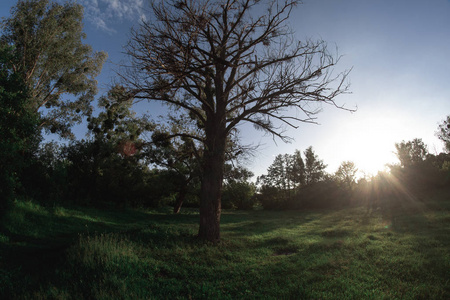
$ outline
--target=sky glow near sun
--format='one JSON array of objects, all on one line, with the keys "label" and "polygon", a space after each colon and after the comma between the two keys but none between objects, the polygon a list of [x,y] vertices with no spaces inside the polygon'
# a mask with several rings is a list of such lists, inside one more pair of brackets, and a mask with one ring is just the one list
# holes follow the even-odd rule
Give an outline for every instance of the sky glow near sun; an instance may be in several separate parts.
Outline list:
[{"label": "sky glow near sun", "polygon": [[[400,142],[398,139],[399,134],[394,129],[399,127],[398,121],[381,117],[372,116],[364,120],[360,119],[344,126],[344,130],[354,138],[345,140],[338,148],[339,156],[348,158],[347,160],[353,161],[357,167],[359,177],[366,176],[376,175],[378,171],[382,171],[386,169],[386,164],[396,162],[396,158],[394,151],[396,142]],[[339,141],[336,141],[338,146]]]},{"label": "sky glow near sun", "polygon": [[[410,132],[406,125],[411,123],[410,117],[404,116],[396,110],[392,110],[389,112],[383,112],[376,109],[365,106],[360,108],[356,113],[351,113],[343,112],[340,117],[334,119],[329,122],[325,122],[324,126],[332,129],[323,134],[322,125],[317,125],[317,128],[305,128],[304,133],[308,130],[316,130],[319,135],[316,139],[316,143],[311,144],[321,160],[322,159],[328,166],[326,171],[332,175],[343,161],[353,161],[358,169],[357,178],[374,176],[380,171],[388,171],[387,164],[397,164],[398,160],[395,154],[395,144],[414,137],[416,132]],[[300,131],[296,139],[299,143],[295,146],[303,151],[306,146],[302,141],[302,135]]]}]

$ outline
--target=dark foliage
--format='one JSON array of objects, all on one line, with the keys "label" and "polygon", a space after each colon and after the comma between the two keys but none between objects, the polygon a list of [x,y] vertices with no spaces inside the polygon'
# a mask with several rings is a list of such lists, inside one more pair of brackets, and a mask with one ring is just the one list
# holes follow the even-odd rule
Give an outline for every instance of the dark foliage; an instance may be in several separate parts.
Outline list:
[{"label": "dark foliage", "polygon": [[346,206],[351,203],[350,202],[351,193],[345,189],[335,180],[324,180],[326,181],[321,181],[310,184],[299,190],[297,194],[293,198],[293,199],[288,205],[289,208],[294,209],[321,209],[336,208]]},{"label": "dark foliage", "polygon": [[37,130],[38,115],[27,107],[28,93],[23,80],[21,76],[12,70],[9,62],[14,55],[14,49],[8,46],[0,45],[0,212],[3,213],[7,208],[8,204],[13,198],[20,185],[19,175],[22,169],[27,165],[30,154],[39,142],[40,136]]},{"label": "dark foliage", "polygon": [[256,203],[256,197],[254,197],[255,187],[253,184],[243,181],[245,182],[233,182],[226,184],[223,190],[222,199],[222,208],[232,208],[241,209],[245,210],[252,209]]},{"label": "dark foliage", "polygon": [[32,163],[23,171],[23,194],[47,206],[66,203],[99,207],[156,207],[169,202],[173,197],[176,186],[176,180],[173,180],[174,174],[165,170],[151,170],[140,161],[138,156],[123,156],[117,148],[115,144],[102,140],[88,141],[83,140],[70,143],[65,146],[58,146],[54,144],[44,144],[34,158]]}]

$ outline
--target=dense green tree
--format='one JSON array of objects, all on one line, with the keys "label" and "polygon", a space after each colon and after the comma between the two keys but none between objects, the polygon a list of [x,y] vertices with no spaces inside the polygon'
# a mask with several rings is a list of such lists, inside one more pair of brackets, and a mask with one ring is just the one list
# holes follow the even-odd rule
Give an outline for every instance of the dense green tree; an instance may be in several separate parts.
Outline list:
[{"label": "dense green tree", "polygon": [[115,85],[109,90],[107,94],[99,98],[98,102],[98,106],[101,110],[97,116],[88,116],[88,127],[89,131],[96,140],[105,139],[116,145],[123,155],[134,155],[143,146],[143,140],[141,136],[143,133],[150,134],[155,128],[155,124],[145,115],[139,116],[132,110],[133,100],[123,87],[119,85]]},{"label": "dense green tree", "polygon": [[442,140],[444,143],[447,153],[450,153],[450,114],[439,126],[438,130],[436,134],[440,140]]},{"label": "dense green tree", "polygon": [[222,198],[224,208],[228,208],[245,209],[245,210],[252,209],[256,203],[256,199],[254,196],[256,188],[254,184],[249,182],[243,181],[238,181],[236,182],[231,182],[224,185],[223,193]]},{"label": "dense green tree", "polygon": [[179,213],[186,197],[193,189],[199,180],[200,176],[200,171],[199,166],[201,154],[198,149],[194,141],[189,137],[182,136],[174,138],[169,138],[171,133],[164,131],[160,128],[153,133],[151,142],[146,144],[146,154],[149,158],[151,163],[173,172],[172,181],[176,182],[176,189],[177,193],[173,213]]},{"label": "dense green tree", "polygon": [[[260,197],[264,203],[265,207],[281,208],[291,201],[300,188],[304,187],[306,183],[305,165],[299,150],[296,150],[293,155],[288,154],[280,155],[282,154],[276,156],[273,162],[269,167],[266,174],[259,177],[256,183],[261,185],[261,193]],[[270,203],[270,201],[275,201],[275,203]]]},{"label": "dense green tree", "polygon": [[297,189],[305,185],[306,181],[305,166],[303,159],[299,150],[295,150],[295,151],[291,158],[291,166],[289,170],[290,174],[290,177],[293,183],[293,189]]},{"label": "dense green tree", "polygon": [[355,183],[357,169],[355,165],[352,161],[345,161],[340,164],[340,165],[334,175],[337,181],[343,185],[346,189],[351,190],[352,190]]},{"label": "dense green tree", "polygon": [[41,143],[30,159],[27,164],[23,169],[21,176],[21,193],[29,198],[39,202],[44,205],[52,205],[55,203],[63,203],[67,198],[70,179],[67,174],[69,163],[63,155],[64,145],[56,142],[49,142],[45,143]]},{"label": "dense green tree", "polygon": [[420,137],[412,140],[407,142],[403,141],[395,144],[396,154],[399,160],[402,167],[408,167],[413,165],[417,165],[418,163],[422,162],[426,159],[428,152],[427,147]]},{"label": "dense green tree", "polygon": [[390,166],[391,173],[406,189],[413,191],[432,189],[448,184],[449,180],[449,174],[446,165],[448,164],[449,158],[448,154],[444,153],[437,155],[430,154],[428,153],[426,144],[420,139],[415,139],[407,142],[403,141],[395,144],[396,150],[396,154],[401,164]]},{"label": "dense green tree", "polygon": [[275,158],[271,165],[267,168],[267,174],[263,178],[263,184],[270,186],[275,187],[281,190],[286,190],[287,186],[287,168],[286,163],[285,156],[279,153]]},{"label": "dense green tree", "polygon": [[36,148],[39,141],[39,136],[37,130],[38,116],[27,108],[29,97],[28,91],[20,73],[15,73],[10,63],[14,58],[14,48],[6,45],[0,45],[0,216],[5,211],[15,192],[19,184],[19,177],[21,170],[25,167],[28,162],[27,158],[30,152]]},{"label": "dense green tree", "polygon": [[256,188],[255,184],[250,182],[249,179],[255,175],[249,170],[242,166],[235,166],[231,164],[227,163],[224,169],[224,186],[222,198],[222,203],[224,208],[251,209],[256,203],[256,199],[254,196]]},{"label": "dense green tree", "polygon": [[228,163],[226,163],[224,167],[224,179],[225,183],[238,182],[246,182],[250,180],[254,175],[254,173],[246,168],[240,165],[235,166],[235,165]]},{"label": "dense green tree", "polygon": [[304,151],[305,161],[305,181],[307,185],[323,180],[325,177],[325,169],[327,165],[324,164],[322,160],[320,160],[313,150],[312,146],[310,146]]},{"label": "dense green tree", "polygon": [[150,170],[143,160],[139,160],[139,155],[123,155],[117,148],[116,144],[106,139],[92,139],[88,140],[73,141],[63,148],[63,156],[67,163],[67,176],[70,178],[67,189],[71,192],[65,197],[76,203],[84,205],[125,207],[130,206],[157,206],[174,191],[172,176],[163,170]]},{"label": "dense green tree", "polygon": [[442,152],[437,155],[429,154],[427,155],[426,160],[428,162],[438,169],[448,171],[450,171],[450,153],[444,153]]},{"label": "dense green tree", "polygon": [[73,124],[80,123],[84,115],[88,115],[91,111],[91,104],[97,91],[97,82],[95,78],[100,72],[106,57],[105,52],[94,52],[89,45],[83,44],[82,40],[85,38],[82,21],[83,15],[83,7],[75,2],[67,2],[63,4],[46,0],[19,0],[16,5],[12,8],[10,17],[2,20],[0,24],[1,35],[0,44],[14,46],[15,55],[9,61],[12,70],[21,76],[29,92],[26,107],[32,111],[40,113],[40,127],[48,132],[57,133],[63,137],[73,137],[70,129]]},{"label": "dense green tree", "polygon": [[286,200],[290,199],[296,187],[299,187],[299,184],[302,179],[302,168],[301,166],[303,162],[300,155],[298,158],[298,152],[294,155],[284,154],[285,155],[280,154],[276,156],[273,162],[269,167],[266,175],[261,176],[259,181],[264,185],[272,187],[277,188]]},{"label": "dense green tree", "polygon": [[244,122],[250,122],[256,127],[284,140],[288,140],[282,125],[296,127],[297,122],[307,121],[311,122],[318,111],[316,104],[326,103],[335,105],[335,97],[347,90],[345,82],[348,71],[333,77],[331,71],[339,59],[329,53],[323,41],[297,41],[287,24],[291,10],[300,2],[295,0],[271,1],[266,8],[257,0],[240,0],[206,1],[175,0],[157,2],[152,5],[154,17],[150,23],[144,22],[140,29],[134,32],[127,51],[133,59],[135,69],[123,76],[137,98],[164,102],[172,108],[177,119],[191,120],[191,128],[186,128],[193,139],[201,143],[203,150],[201,165],[201,196],[199,237],[212,241],[220,240],[221,195],[228,140],[234,135],[238,141],[238,125]]},{"label": "dense green tree", "polygon": [[[179,128],[183,126],[183,122],[178,120],[178,124],[172,123],[170,127],[163,124],[156,124],[146,116],[137,116],[132,107],[134,99],[123,86],[116,85],[111,88],[107,94],[98,100],[101,111],[97,116],[88,117],[88,127],[95,140],[101,140],[106,141],[117,146],[117,150],[124,156],[135,156],[149,164],[166,171],[173,186],[172,190],[175,194],[174,213],[178,213],[186,197],[195,190],[199,177],[199,159],[201,155],[195,142],[188,136],[178,136]],[[160,176],[165,176],[164,171]]]}]

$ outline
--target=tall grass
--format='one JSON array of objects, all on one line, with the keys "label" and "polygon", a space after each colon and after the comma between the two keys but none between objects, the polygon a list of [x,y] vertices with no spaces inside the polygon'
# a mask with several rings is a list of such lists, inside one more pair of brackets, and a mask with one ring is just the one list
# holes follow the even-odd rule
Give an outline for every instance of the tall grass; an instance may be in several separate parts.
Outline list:
[{"label": "tall grass", "polygon": [[[28,203],[17,203],[10,216],[14,220],[11,231],[0,236],[0,294],[3,298],[114,299],[450,299],[450,200],[444,195],[419,203],[407,203],[394,209],[368,211],[363,207],[331,211],[287,211],[283,212],[255,211],[224,211],[222,219],[222,241],[217,244],[202,243],[195,238],[199,214],[194,210],[186,210],[180,215],[172,215],[163,211],[99,211],[76,208],[61,208],[47,209]],[[33,229],[24,229],[33,223]]]}]

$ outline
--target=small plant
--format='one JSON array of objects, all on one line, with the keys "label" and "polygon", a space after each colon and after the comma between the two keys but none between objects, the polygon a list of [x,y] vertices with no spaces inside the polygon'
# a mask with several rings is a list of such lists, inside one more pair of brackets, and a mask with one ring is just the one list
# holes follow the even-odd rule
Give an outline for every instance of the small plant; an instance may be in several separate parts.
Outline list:
[{"label": "small plant", "polygon": [[138,259],[135,247],[126,237],[115,233],[101,233],[103,234],[89,235],[79,235],[77,244],[69,249],[68,256],[69,261],[76,265],[80,263],[83,267],[91,269],[104,268],[105,270],[114,269],[117,265],[126,260],[131,261],[137,261]]}]

